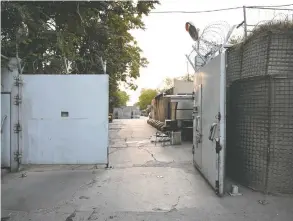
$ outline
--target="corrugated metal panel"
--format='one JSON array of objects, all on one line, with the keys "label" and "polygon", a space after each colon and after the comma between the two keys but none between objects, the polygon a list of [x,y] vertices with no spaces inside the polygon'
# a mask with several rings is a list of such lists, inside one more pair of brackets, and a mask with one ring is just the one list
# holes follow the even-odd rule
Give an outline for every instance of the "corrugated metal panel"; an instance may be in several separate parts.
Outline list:
[{"label": "corrugated metal panel", "polygon": [[178,102],[176,112],[176,119],[181,120],[191,120],[192,118],[193,106],[193,102],[192,100],[190,101],[182,101]]}]

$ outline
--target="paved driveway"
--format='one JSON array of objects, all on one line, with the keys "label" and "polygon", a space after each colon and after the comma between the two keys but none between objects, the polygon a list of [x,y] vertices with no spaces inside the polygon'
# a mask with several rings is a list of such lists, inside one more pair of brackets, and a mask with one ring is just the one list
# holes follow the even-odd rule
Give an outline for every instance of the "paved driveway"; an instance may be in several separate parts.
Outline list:
[{"label": "paved driveway", "polygon": [[[289,197],[275,197],[262,195],[242,188],[243,196],[218,198],[192,165],[192,159],[191,144],[186,144],[179,146],[167,146],[155,145],[150,142],[150,137],[155,133],[155,129],[148,125],[144,119],[114,120],[110,127],[110,169],[98,168],[92,165],[86,166],[39,166],[28,169],[24,177],[19,174],[9,174],[2,181],[2,217],[11,217],[7,220],[37,221],[112,220],[123,220],[127,221],[136,220],[144,221],[167,220],[213,221],[272,220],[289,221],[293,220],[293,199]],[[262,205],[257,201],[267,199],[268,205]]]}]

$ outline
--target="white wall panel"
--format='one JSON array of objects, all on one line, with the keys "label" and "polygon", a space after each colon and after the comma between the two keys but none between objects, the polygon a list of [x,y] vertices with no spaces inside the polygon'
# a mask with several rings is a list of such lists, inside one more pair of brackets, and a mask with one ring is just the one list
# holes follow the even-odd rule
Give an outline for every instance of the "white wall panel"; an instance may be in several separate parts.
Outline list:
[{"label": "white wall panel", "polygon": [[[24,141],[22,162],[25,164],[88,164],[107,163],[108,133],[108,75],[24,75],[23,96],[23,131]],[[61,112],[68,114],[67,117],[62,116]]]}]

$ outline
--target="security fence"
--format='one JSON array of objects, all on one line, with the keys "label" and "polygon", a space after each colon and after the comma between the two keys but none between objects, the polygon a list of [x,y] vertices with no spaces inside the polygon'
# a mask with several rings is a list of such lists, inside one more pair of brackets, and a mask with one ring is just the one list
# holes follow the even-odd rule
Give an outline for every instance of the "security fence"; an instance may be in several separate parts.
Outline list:
[{"label": "security fence", "polygon": [[228,50],[227,57],[227,165],[227,175],[242,184],[251,188],[268,193],[293,193],[293,24],[288,24],[282,27],[282,23],[271,27],[267,27],[261,31],[257,32],[249,38],[243,44],[235,46]]}]

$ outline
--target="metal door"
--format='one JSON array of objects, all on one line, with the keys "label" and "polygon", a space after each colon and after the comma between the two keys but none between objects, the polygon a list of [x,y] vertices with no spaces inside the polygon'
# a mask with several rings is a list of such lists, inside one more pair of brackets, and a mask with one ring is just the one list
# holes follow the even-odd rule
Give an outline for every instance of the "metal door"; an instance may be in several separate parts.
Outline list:
[{"label": "metal door", "polygon": [[1,93],[1,166],[4,167],[10,167],[10,155],[11,147],[10,136],[11,130],[10,117],[10,110],[11,106],[10,97],[10,93]]},{"label": "metal door", "polygon": [[196,142],[194,154],[194,161],[195,165],[200,171],[206,179],[215,190],[217,194],[222,195],[223,193],[224,171],[224,150],[223,152],[225,137],[225,63],[225,54],[220,54],[199,70],[201,71],[197,74],[201,76],[201,86],[198,94],[200,97],[198,104],[199,113],[195,119],[195,128],[199,128],[196,134]]}]

